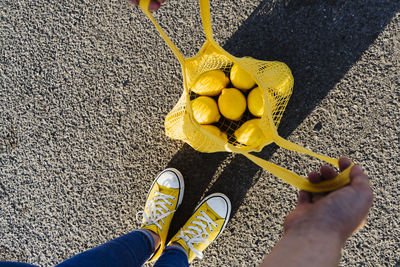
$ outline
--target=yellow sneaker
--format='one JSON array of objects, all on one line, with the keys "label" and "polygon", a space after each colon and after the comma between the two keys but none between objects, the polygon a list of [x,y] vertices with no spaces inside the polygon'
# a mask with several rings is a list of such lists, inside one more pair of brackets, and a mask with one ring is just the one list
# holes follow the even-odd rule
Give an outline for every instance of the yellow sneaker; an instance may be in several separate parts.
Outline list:
[{"label": "yellow sneaker", "polygon": [[149,191],[144,211],[137,213],[136,217],[138,221],[141,214],[143,216],[140,229],[144,229],[152,231],[160,237],[161,243],[158,249],[153,254],[148,261],[149,262],[157,260],[164,249],[167,236],[171,221],[174,213],[181,203],[183,198],[184,188],[184,182],[182,174],[177,169],[170,168],[161,172],[154,181]]},{"label": "yellow sneaker", "polygon": [[197,207],[194,212],[194,213],[185,224],[171,240],[168,245],[170,245],[175,242],[179,244],[187,251],[189,263],[191,263],[196,256],[201,259],[203,256],[203,252],[209,244],[219,236],[225,228],[229,220],[231,209],[231,204],[229,199],[223,193],[214,193],[205,198]]}]

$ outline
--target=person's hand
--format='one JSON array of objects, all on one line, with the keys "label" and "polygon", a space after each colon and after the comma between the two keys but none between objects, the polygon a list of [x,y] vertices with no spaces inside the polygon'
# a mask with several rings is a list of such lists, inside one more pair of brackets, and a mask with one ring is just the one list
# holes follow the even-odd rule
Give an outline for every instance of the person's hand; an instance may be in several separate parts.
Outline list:
[{"label": "person's hand", "polygon": [[[150,12],[151,11],[155,11],[158,10],[161,6],[166,0],[151,0],[149,7]],[[138,5],[140,0],[128,0],[128,1],[137,6]]]},{"label": "person's hand", "polygon": [[[313,193],[300,191],[296,208],[286,217],[284,224],[284,230],[286,234],[291,231],[304,232],[310,231],[336,235],[344,243],[351,234],[363,226],[369,210],[372,205],[373,195],[368,178],[359,165],[354,165],[351,170],[350,175],[350,184],[333,192],[325,193]],[[319,172],[311,172],[308,177],[310,183],[317,183],[334,178],[337,174],[333,169],[327,166],[322,166]],[[342,171],[351,165],[351,161],[346,158],[339,158],[339,169]]]},{"label": "person's hand", "polygon": [[[270,254],[265,257],[262,267],[277,266],[306,266],[310,267],[325,266],[338,266],[341,254],[341,250],[347,238],[362,225],[365,220],[373,200],[373,195],[369,183],[368,177],[365,175],[360,166],[354,165],[350,172],[350,184],[332,192],[324,193],[313,193],[300,191],[296,208],[286,217],[284,224],[284,234],[281,239],[272,250]],[[333,169],[327,166],[322,166],[319,173],[315,172],[310,173],[308,177],[309,181],[313,183],[317,183],[334,178],[337,174]],[[344,170],[352,164],[346,157],[339,160],[339,167],[340,171]]]}]

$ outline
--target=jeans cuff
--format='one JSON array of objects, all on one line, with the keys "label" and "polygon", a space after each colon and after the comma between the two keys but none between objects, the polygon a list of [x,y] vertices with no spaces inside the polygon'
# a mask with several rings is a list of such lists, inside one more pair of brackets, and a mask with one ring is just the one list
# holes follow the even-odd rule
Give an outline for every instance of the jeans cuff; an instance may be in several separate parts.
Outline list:
[{"label": "jeans cuff", "polygon": [[148,230],[143,229],[139,229],[137,230],[132,231],[135,232],[139,232],[143,234],[148,240],[150,242],[151,250],[153,253],[155,250],[155,242],[153,237],[149,232]]},{"label": "jeans cuff", "polygon": [[164,251],[171,250],[179,251],[183,253],[184,253],[184,254],[188,259],[188,255],[186,251],[183,247],[175,245],[169,245],[171,246],[167,246],[164,250]]}]

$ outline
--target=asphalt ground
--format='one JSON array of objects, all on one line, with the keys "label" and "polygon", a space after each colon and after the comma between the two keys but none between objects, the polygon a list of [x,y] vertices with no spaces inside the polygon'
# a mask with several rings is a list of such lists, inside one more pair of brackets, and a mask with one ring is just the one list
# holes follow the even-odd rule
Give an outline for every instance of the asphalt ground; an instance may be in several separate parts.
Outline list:
[{"label": "asphalt ground", "polygon": [[[138,227],[134,214],[143,208],[147,191],[158,172],[167,167],[177,167],[184,175],[186,188],[183,204],[175,216],[170,234],[178,231],[200,199],[213,192],[222,192],[229,196],[233,206],[232,217],[223,235],[205,251],[205,258],[194,262],[193,266],[256,266],[280,238],[285,215],[294,208],[297,191],[244,158],[227,153],[206,154],[197,152],[182,142],[167,138],[164,133],[163,120],[179,98],[182,88],[180,66],[147,19],[138,9],[121,0],[96,1],[92,0],[1,0],[0,8],[0,260],[21,261],[44,266],[50,266]],[[375,198],[366,227],[349,239],[343,251],[341,266],[400,266],[399,194],[400,152],[400,2],[387,0],[354,1],[340,0],[319,1],[312,0],[212,1],[213,28],[216,40],[231,54],[285,62],[292,70],[295,80],[294,91],[278,131],[283,137],[318,152],[334,157],[345,155],[362,164],[370,176]],[[188,56],[194,55],[204,41],[196,1],[170,0],[155,16],[167,30],[176,44]],[[268,145],[259,156],[304,175],[320,166],[322,162]]]}]

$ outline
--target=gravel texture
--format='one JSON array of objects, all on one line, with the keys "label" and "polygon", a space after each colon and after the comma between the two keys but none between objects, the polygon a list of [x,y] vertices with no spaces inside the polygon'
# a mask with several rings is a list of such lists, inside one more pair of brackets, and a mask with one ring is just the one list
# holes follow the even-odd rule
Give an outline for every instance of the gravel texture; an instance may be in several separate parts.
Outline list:
[{"label": "gravel texture", "polygon": [[[261,169],[243,157],[225,153],[205,154],[197,152],[179,141],[171,140],[164,135],[163,120],[180,96],[182,81],[179,64],[141,11],[122,0],[74,0],[68,1],[46,0],[1,0],[0,8],[0,260],[11,260],[49,266],[136,228],[135,213],[143,208],[148,188],[157,173],[166,167],[174,167],[181,170],[185,178],[186,190],[183,204],[175,216],[172,234],[183,224],[201,198],[212,192],[222,192],[230,197],[233,207],[232,219],[222,236],[205,252],[205,258],[194,262],[193,266],[256,266],[281,236],[283,218],[294,207],[297,191]],[[284,61],[292,69],[295,80],[294,92],[278,130],[283,137],[316,151],[335,157],[346,155],[363,165],[370,175],[375,199],[366,227],[352,237],[344,247],[341,266],[400,266],[399,196],[400,192],[400,2],[391,0],[350,1],[346,0],[298,0],[212,1],[213,27],[216,40],[227,50],[237,56],[251,56],[259,59]],[[194,55],[204,41],[196,1],[171,0],[155,15],[186,56]],[[304,175],[319,166],[320,162],[270,145],[259,154],[265,158]]]}]

